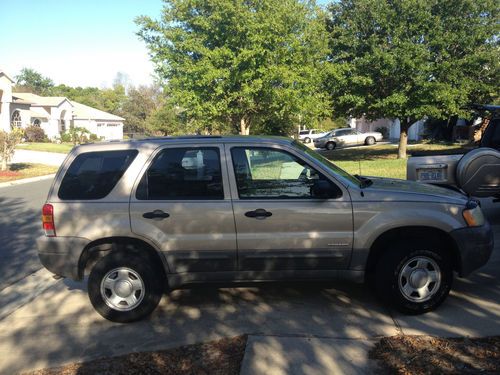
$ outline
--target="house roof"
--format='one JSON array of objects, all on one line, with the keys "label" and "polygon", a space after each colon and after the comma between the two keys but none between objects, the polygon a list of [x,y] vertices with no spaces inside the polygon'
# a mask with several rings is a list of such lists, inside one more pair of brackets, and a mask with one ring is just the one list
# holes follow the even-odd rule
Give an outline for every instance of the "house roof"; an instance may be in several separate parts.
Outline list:
[{"label": "house roof", "polygon": [[95,120],[116,121],[124,121],[125,119],[121,117],[105,112],[83,104],[76,102],[72,102],[74,108],[73,109],[74,119],[91,119]]},{"label": "house roof", "polygon": [[43,118],[47,119],[51,116],[42,108],[41,108],[34,107],[30,109],[30,116],[34,118]]},{"label": "house roof", "polygon": [[30,102],[34,106],[46,106],[55,107],[59,106],[63,102],[69,100],[64,97],[45,97],[30,93],[12,93],[13,97],[15,97],[25,101]]},{"label": "house roof", "polygon": [[8,79],[13,83],[16,82],[8,75],[6,75],[8,74],[4,72],[2,68],[0,68],[0,77],[3,76],[4,76]]}]

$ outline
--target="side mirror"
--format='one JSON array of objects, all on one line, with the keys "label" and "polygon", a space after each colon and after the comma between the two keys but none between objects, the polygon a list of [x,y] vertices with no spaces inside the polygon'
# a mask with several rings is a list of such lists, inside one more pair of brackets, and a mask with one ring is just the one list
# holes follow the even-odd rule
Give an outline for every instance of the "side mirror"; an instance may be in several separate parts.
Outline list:
[{"label": "side mirror", "polygon": [[335,185],[328,181],[320,179],[314,181],[312,188],[312,196],[315,198],[323,199],[338,198],[341,194],[340,190]]}]

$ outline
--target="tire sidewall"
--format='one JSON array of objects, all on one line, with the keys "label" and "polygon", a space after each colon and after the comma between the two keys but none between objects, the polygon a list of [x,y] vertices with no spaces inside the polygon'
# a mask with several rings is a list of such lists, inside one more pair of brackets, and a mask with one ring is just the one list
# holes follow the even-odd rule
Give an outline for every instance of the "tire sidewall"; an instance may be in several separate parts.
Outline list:
[{"label": "tire sidewall", "polygon": [[[404,253],[383,257],[382,262],[388,262],[385,267],[380,267],[378,271],[387,272],[386,275],[377,275],[377,288],[380,295],[398,310],[407,314],[420,314],[437,308],[446,298],[452,286],[453,276],[449,257],[442,252],[437,250],[412,250]],[[429,300],[422,302],[416,302],[408,300],[402,293],[399,288],[399,275],[402,268],[408,261],[417,256],[422,256],[427,257],[435,261],[440,269],[441,283],[437,292]]]},{"label": "tire sidewall", "polygon": [[[147,258],[132,254],[116,253],[110,253],[98,261],[92,269],[88,281],[88,293],[90,301],[99,314],[109,320],[122,323],[140,320],[150,314],[156,307],[161,299],[162,293],[161,275],[155,269],[148,261]],[[134,309],[127,311],[122,311],[116,310],[107,305],[101,294],[101,282],[105,275],[111,270],[119,267],[126,267],[131,269],[139,274],[144,284],[145,294],[139,305]]]},{"label": "tire sidewall", "polygon": [[372,137],[368,137],[365,142],[367,146],[368,145],[372,145],[375,144],[375,139]]},{"label": "tire sidewall", "polygon": [[[335,149],[336,147],[335,143],[331,142],[328,142],[325,147],[327,150],[331,151]],[[332,146],[330,149],[329,146]]]}]

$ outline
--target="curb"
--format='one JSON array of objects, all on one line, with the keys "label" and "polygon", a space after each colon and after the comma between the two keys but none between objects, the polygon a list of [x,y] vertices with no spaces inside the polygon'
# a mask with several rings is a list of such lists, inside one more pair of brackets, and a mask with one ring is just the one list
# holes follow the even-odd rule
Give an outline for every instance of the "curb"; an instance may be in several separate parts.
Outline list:
[{"label": "curb", "polygon": [[18,185],[45,180],[47,179],[54,178],[56,174],[55,173],[53,174],[40,176],[22,179],[16,180],[0,183],[0,188]]},{"label": "curb", "polygon": [[0,306],[0,321],[7,317],[18,309],[32,301],[47,289],[56,284],[60,280],[55,280],[52,273],[42,267],[41,269],[6,287],[0,291],[0,299],[2,302],[2,306]]}]

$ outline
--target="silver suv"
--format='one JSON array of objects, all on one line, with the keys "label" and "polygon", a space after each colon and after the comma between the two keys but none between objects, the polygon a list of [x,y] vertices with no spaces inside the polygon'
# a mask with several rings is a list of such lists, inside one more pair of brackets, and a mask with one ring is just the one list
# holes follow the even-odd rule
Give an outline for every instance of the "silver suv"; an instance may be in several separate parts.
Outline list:
[{"label": "silver suv", "polygon": [[214,137],[186,137],[92,144],[75,147],[58,171],[43,209],[43,227],[46,235],[38,240],[39,258],[46,268],[58,275],[80,280],[88,273],[88,291],[91,303],[101,315],[112,321],[129,322],[143,318],[154,310],[165,291],[197,283],[327,279],[340,278],[373,284],[381,298],[405,313],[423,313],[439,306],[450,292],[454,270],[462,277],[486,263],[493,249],[493,235],[478,203],[453,190],[402,180],[352,176],[297,141],[275,137]]}]

